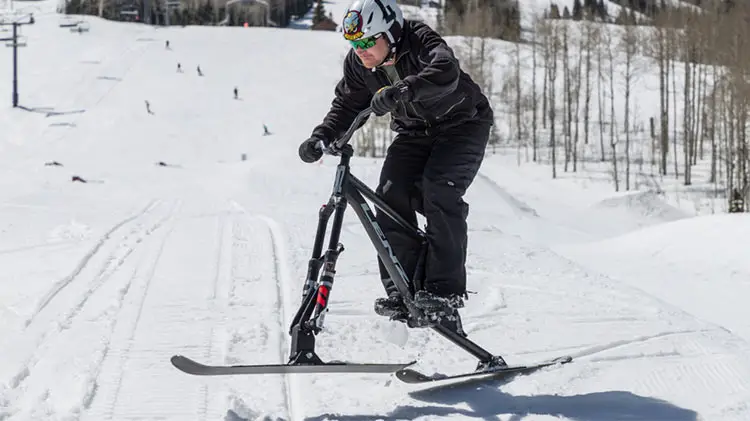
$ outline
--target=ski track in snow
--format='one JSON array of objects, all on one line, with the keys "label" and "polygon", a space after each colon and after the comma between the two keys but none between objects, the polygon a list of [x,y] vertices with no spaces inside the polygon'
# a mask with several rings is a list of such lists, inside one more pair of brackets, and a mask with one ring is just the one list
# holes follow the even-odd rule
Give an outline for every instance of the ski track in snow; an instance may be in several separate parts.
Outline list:
[{"label": "ski track in snow", "polygon": [[141,217],[152,210],[159,202],[154,200],[149,203],[147,207],[140,212],[125,219],[116,224],[101,237],[97,243],[82,259],[71,274],[54,284],[50,291],[43,296],[37,308],[27,320],[24,324],[27,326],[32,323],[35,318],[50,302],[59,292],[73,281],[87,266],[89,262],[111,236],[124,225]]},{"label": "ski track in snow", "polygon": [[[159,230],[172,215],[175,207],[170,207],[165,213],[156,211],[166,206],[159,206],[160,202],[153,202],[142,212],[115,225],[82,260],[72,274],[56,284],[27,323],[17,340],[17,350],[34,350],[14,363],[16,373],[5,379],[6,389],[4,394],[24,397],[16,402],[22,404],[21,408],[8,408],[5,417],[18,413],[17,419],[23,420],[39,411],[53,410],[47,405],[54,407],[58,405],[69,406],[66,411],[75,413],[86,407],[96,390],[95,378],[102,360],[109,350],[108,328],[118,320],[124,297],[134,281],[135,275],[129,276],[126,268],[151,234]],[[78,392],[74,400],[58,401],[50,397],[52,384],[47,380],[56,376],[75,376],[69,390]],[[79,360],[85,346],[93,346],[94,359]],[[65,361],[66,355],[55,355],[60,350],[68,351],[77,348],[76,355],[67,355],[72,361]],[[94,366],[86,367],[76,367],[77,363]],[[77,336],[85,336],[82,342]],[[78,369],[84,373],[74,373]]]},{"label": "ski track in snow", "polygon": [[[252,215],[240,204],[233,200],[232,205],[240,214],[245,225],[250,227],[257,234],[248,240],[257,248],[248,256],[253,264],[267,269],[255,275],[261,277],[270,274],[273,279],[257,279],[266,284],[273,282],[275,286],[270,309],[276,316],[274,330],[278,330],[274,334],[277,338],[276,348],[277,358],[276,363],[287,363],[289,348],[288,324],[294,312],[290,298],[290,289],[289,261],[287,257],[283,231],[281,227],[273,218],[262,215]],[[298,407],[300,403],[297,381],[294,375],[283,374],[278,376],[282,378],[282,391],[284,416],[280,419],[296,420],[301,412]],[[244,355],[236,357],[242,362],[254,364],[259,364],[264,362],[257,361],[257,357],[248,352]],[[265,319],[268,315],[262,314],[263,306],[254,311],[256,318]],[[266,242],[260,241],[263,236],[265,230]],[[255,418],[260,418],[258,414],[254,414]],[[238,395],[236,399],[243,399]]]},{"label": "ski track in snow", "polygon": [[[83,418],[85,420],[156,419],[215,419],[220,407],[210,398],[214,393],[214,384],[193,378],[179,378],[179,381],[169,380],[184,376],[169,364],[169,357],[181,347],[191,349],[199,359],[210,359],[218,353],[217,330],[221,329],[222,306],[226,306],[225,268],[227,232],[226,213],[220,210],[214,214],[189,216],[187,211],[182,212],[149,256],[147,274],[129,300],[128,314],[121,317],[113,333],[113,345],[99,375],[97,393]],[[165,380],[173,386],[164,388]],[[189,240],[199,242],[192,247]]]}]

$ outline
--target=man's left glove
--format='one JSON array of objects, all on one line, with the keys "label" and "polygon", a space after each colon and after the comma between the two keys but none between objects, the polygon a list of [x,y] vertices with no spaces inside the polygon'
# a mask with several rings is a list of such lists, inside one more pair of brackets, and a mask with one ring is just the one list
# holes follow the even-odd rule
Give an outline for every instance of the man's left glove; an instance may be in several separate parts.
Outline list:
[{"label": "man's left glove", "polygon": [[325,142],[315,137],[311,137],[300,144],[298,151],[300,157],[303,161],[307,163],[311,163],[315,162],[320,159],[323,155],[323,151],[320,144]]},{"label": "man's left glove", "polygon": [[412,94],[407,83],[398,80],[394,85],[381,88],[373,97],[371,103],[371,109],[376,116],[381,116],[395,109],[399,102],[411,101]]}]

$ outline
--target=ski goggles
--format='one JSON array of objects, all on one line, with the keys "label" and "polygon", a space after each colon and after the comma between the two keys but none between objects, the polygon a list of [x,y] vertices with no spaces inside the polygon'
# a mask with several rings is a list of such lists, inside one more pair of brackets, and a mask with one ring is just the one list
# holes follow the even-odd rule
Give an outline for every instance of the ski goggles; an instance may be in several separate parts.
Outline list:
[{"label": "ski goggles", "polygon": [[353,48],[357,49],[366,50],[375,46],[378,38],[382,37],[382,33],[373,36],[356,40],[351,40],[349,41]]}]

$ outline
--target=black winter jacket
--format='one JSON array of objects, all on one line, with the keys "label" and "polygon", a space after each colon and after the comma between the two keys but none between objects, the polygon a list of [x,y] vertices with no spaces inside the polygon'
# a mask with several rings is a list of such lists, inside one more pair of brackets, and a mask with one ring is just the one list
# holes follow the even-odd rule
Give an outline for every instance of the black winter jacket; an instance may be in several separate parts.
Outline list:
[{"label": "black winter jacket", "polygon": [[[413,97],[411,102],[399,104],[397,109],[392,112],[391,129],[398,133],[417,136],[430,136],[468,121],[485,121],[493,125],[493,113],[488,100],[476,83],[462,70],[452,50],[439,34],[423,23],[405,20],[401,39],[397,49],[395,64],[398,75],[408,85]],[[352,123],[358,113],[368,107],[373,96],[379,89],[393,83],[383,68],[367,69],[351,49],[344,60],[344,75],[337,85],[331,107],[321,124],[314,129],[312,135],[328,143],[342,136]]]}]

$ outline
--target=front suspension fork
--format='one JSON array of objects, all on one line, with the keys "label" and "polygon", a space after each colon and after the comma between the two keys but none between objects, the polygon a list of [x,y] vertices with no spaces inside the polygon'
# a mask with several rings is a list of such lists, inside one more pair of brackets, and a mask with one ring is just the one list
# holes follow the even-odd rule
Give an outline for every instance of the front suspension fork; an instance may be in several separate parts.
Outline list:
[{"label": "front suspension fork", "polygon": [[[343,216],[347,203],[345,198],[333,196],[320,210],[318,225],[313,247],[312,255],[308,263],[308,269],[302,293],[302,301],[300,307],[292,321],[289,333],[293,334],[295,326],[304,330],[309,330],[316,333],[323,329],[325,313],[327,309],[330,292],[332,288],[338,256],[344,249],[343,245],[339,243],[340,233],[343,222]],[[323,255],[323,246],[329,220],[332,215],[334,216],[333,224],[328,248]]]}]

